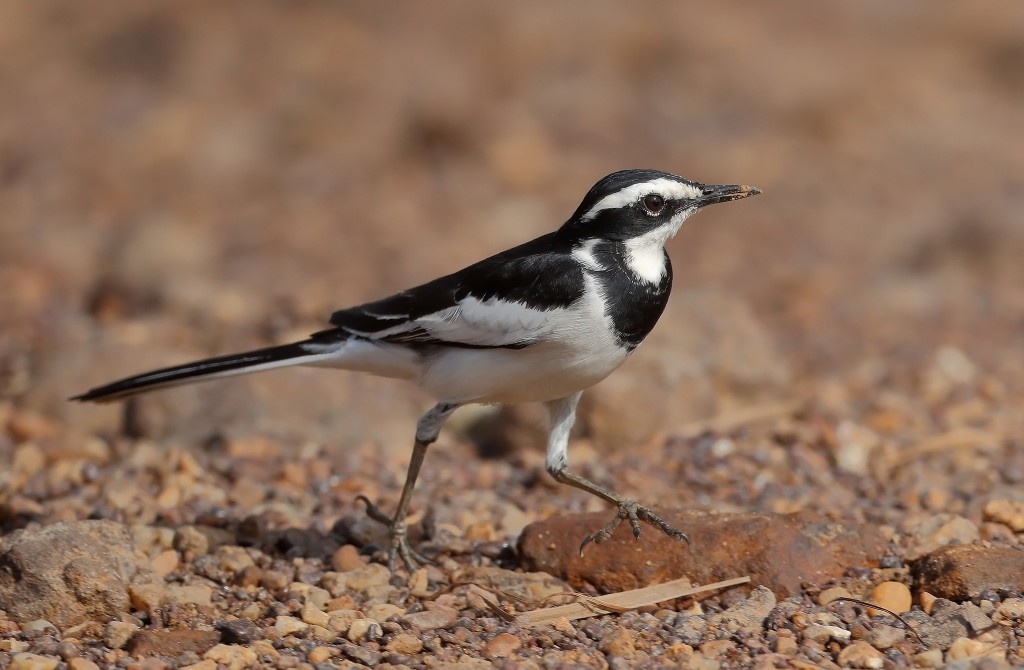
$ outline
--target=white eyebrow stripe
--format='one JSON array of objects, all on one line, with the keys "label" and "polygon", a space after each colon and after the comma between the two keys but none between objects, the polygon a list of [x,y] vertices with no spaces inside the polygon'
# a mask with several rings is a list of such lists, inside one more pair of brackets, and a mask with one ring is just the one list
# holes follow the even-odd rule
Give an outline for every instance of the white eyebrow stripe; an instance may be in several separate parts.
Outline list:
[{"label": "white eyebrow stripe", "polygon": [[602,210],[619,208],[629,205],[639,200],[642,196],[652,193],[657,193],[669,200],[692,199],[699,197],[704,193],[698,188],[686,183],[666,178],[659,178],[650,181],[632,185],[624,188],[603,198],[582,216],[581,221],[586,222],[591,220]]}]

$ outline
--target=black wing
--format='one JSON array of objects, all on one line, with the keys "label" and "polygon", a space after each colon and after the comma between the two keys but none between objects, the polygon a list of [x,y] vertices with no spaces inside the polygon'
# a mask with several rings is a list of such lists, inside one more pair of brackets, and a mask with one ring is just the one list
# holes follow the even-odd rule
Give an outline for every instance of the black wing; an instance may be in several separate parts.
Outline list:
[{"label": "black wing", "polygon": [[342,334],[393,343],[481,348],[519,348],[529,346],[542,339],[552,326],[550,316],[553,310],[568,308],[582,296],[584,283],[582,267],[571,257],[572,247],[554,232],[520,246],[488,258],[457,272],[378,301],[335,312],[329,320],[339,329],[316,334],[321,338]]}]

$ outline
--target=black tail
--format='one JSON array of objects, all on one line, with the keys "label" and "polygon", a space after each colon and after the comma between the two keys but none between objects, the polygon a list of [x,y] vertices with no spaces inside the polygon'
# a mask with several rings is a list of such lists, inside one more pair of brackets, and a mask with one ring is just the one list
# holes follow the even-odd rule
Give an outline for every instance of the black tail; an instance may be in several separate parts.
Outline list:
[{"label": "black tail", "polygon": [[242,353],[205,359],[149,372],[119,380],[90,390],[69,399],[85,402],[108,402],[159,389],[199,381],[300,364],[324,356],[304,348],[300,342],[260,349]]}]

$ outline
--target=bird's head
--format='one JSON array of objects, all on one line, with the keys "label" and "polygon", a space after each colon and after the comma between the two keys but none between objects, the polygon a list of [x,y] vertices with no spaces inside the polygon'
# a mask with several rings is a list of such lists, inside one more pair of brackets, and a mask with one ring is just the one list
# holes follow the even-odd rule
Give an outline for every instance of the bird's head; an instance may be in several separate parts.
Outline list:
[{"label": "bird's head", "polygon": [[684,220],[704,206],[743,198],[760,193],[758,188],[742,185],[706,185],[691,181],[679,176],[655,170],[631,169],[612,173],[598,181],[590,190],[563,229],[583,239],[605,239],[623,241],[646,236],[667,239],[674,235]]}]

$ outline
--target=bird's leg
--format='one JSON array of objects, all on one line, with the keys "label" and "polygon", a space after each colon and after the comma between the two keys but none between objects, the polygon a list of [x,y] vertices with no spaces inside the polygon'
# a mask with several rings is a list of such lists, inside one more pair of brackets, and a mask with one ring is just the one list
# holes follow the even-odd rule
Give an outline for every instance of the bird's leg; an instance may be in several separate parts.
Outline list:
[{"label": "bird's leg", "polygon": [[429,562],[426,558],[411,548],[408,542],[406,519],[416,481],[428,447],[436,440],[443,424],[459,405],[450,403],[439,403],[418,420],[413,452],[410,461],[398,506],[394,516],[390,518],[376,505],[363,496],[358,497],[366,504],[367,515],[372,519],[388,526],[390,542],[388,554],[388,567],[393,573],[396,566],[396,558],[400,558],[411,572],[420,564]]},{"label": "bird's leg", "polygon": [[650,509],[569,471],[567,467],[567,450],[569,434],[575,419],[575,411],[581,393],[577,394],[547,403],[551,419],[551,427],[547,449],[546,466],[549,472],[557,481],[591,493],[617,506],[617,514],[607,525],[584,538],[579,549],[581,557],[587,544],[591,542],[601,543],[609,539],[623,520],[628,520],[633,532],[634,538],[638,540],[641,534],[640,521],[648,523],[672,538],[690,543],[686,534],[673,527],[658,516]]}]

